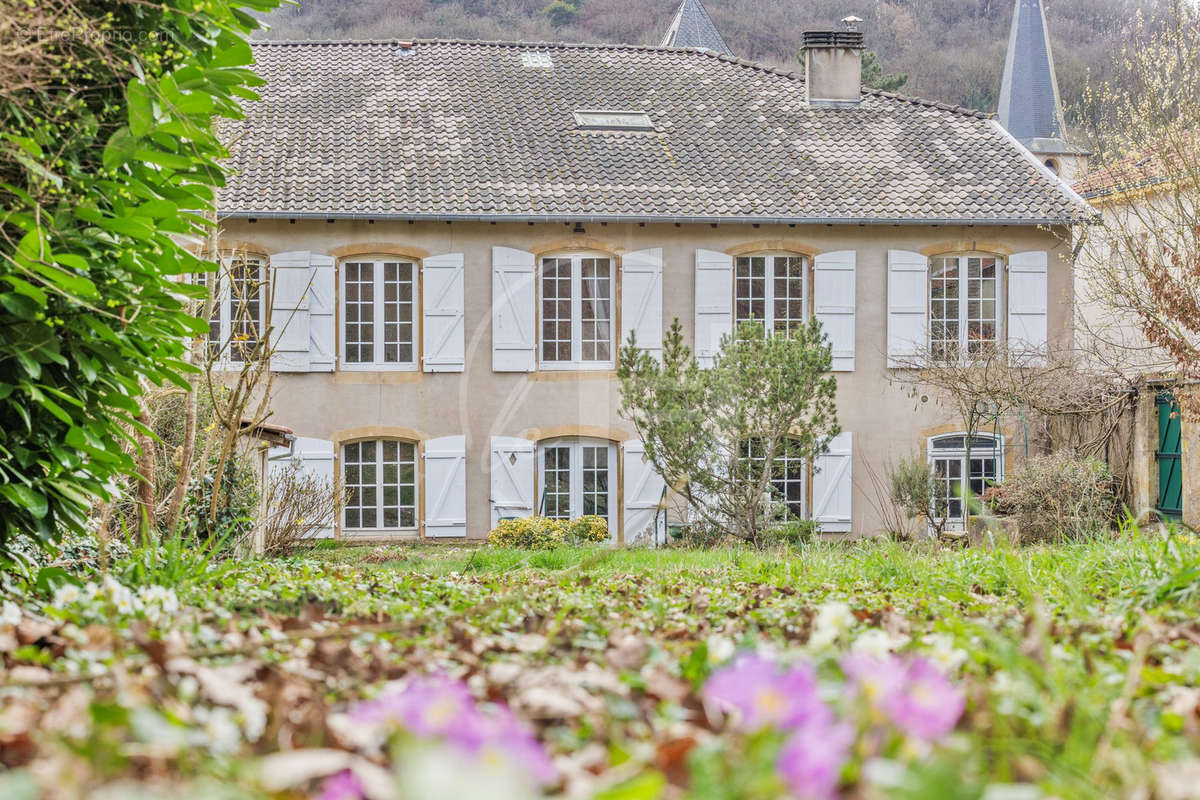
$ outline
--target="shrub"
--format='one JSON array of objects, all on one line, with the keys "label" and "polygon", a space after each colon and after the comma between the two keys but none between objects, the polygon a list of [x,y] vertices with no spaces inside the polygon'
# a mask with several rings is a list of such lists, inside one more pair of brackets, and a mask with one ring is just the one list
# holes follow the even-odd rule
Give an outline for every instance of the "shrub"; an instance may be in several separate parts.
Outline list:
[{"label": "shrub", "polygon": [[917,453],[900,460],[889,470],[890,496],[892,501],[901,508],[910,520],[917,519],[921,520],[933,530],[935,534],[940,534],[948,521],[942,517],[938,510],[945,502],[945,492],[943,484],[935,479],[928,461]]},{"label": "shrub", "polygon": [[1082,458],[1063,452],[1032,458],[1007,476],[1003,484],[989,488],[983,499],[995,513],[1016,517],[1024,539],[1074,539],[1107,532],[1113,523],[1118,506],[1113,479],[1106,463],[1093,458]]},{"label": "shrub", "polygon": [[528,517],[503,520],[488,534],[488,544],[499,547],[509,547],[538,550],[551,549],[562,546],[566,543],[565,521],[541,517]]},{"label": "shrub", "polygon": [[341,499],[332,480],[318,477],[304,470],[300,460],[292,460],[287,466],[272,472],[267,483],[265,502],[266,516],[263,522],[263,553],[269,555],[289,552],[302,543],[312,544],[316,533],[333,519],[340,505],[339,499],[344,501],[349,495],[348,490],[343,490]]},{"label": "shrub", "polygon": [[812,520],[790,520],[768,529],[763,536],[768,544],[778,544],[799,545],[811,541],[819,530],[816,522]]},{"label": "shrub", "polygon": [[585,515],[571,521],[566,525],[565,534],[566,540],[572,544],[578,544],[601,543],[609,541],[610,535],[607,520],[603,517],[596,515]]}]

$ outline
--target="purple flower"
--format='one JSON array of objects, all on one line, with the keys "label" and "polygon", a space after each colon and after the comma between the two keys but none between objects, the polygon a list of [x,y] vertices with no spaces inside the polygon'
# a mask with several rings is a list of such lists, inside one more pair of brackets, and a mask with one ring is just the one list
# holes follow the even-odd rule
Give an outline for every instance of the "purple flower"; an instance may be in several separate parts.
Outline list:
[{"label": "purple flower", "polygon": [[482,726],[481,744],[477,752],[483,758],[510,759],[542,785],[553,785],[558,779],[558,773],[541,744],[506,706],[496,705],[488,715],[480,715]]},{"label": "purple flower", "polygon": [[783,671],[776,662],[754,653],[747,653],[739,657],[730,665],[714,672],[706,682],[703,692],[706,701],[726,711],[733,710],[740,713],[742,727],[752,730],[772,725],[788,728],[811,723],[826,723],[832,714],[819,697],[815,672],[809,665],[798,665]]},{"label": "purple flower", "polygon": [[327,778],[324,783],[320,794],[316,800],[362,800],[366,796],[365,789],[357,776],[351,770],[344,770]]},{"label": "purple flower", "polygon": [[843,671],[857,689],[905,735],[927,741],[937,741],[953,730],[964,709],[965,696],[934,663],[918,656],[908,660],[895,656],[882,658],[851,653],[840,661]]},{"label": "purple flower", "polygon": [[777,767],[794,797],[800,800],[826,800],[837,797],[837,789],[840,782],[842,769],[848,758],[850,749],[854,741],[854,733],[851,727],[843,723],[833,724],[807,724],[794,732],[781,751]]},{"label": "purple flower", "polygon": [[953,731],[965,708],[965,693],[953,684],[939,668],[927,659],[915,657],[906,666],[902,690],[891,693],[883,702],[882,706],[895,726],[908,736],[927,741],[937,741]]}]

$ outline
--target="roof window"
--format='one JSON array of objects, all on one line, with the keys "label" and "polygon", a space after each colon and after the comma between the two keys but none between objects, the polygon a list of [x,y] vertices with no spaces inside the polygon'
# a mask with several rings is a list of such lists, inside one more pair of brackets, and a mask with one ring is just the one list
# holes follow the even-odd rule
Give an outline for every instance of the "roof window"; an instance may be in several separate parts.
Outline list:
[{"label": "roof window", "polygon": [[574,115],[578,129],[587,130],[618,130],[651,131],[655,130],[654,124],[647,113],[638,111],[602,110],[576,110]]},{"label": "roof window", "polygon": [[553,63],[552,58],[549,52],[533,51],[524,51],[520,53],[522,65],[526,68],[533,69],[544,69],[548,70],[553,68]]}]

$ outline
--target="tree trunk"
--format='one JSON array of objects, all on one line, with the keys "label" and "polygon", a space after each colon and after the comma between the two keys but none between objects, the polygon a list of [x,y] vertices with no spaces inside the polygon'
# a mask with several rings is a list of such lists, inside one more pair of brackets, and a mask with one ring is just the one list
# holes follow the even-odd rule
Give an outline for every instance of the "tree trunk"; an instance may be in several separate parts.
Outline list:
[{"label": "tree trunk", "polygon": [[[149,541],[155,526],[155,461],[154,440],[143,430],[138,430],[137,437],[139,447],[138,468],[139,473],[138,500],[138,509],[143,541]],[[138,421],[147,431],[152,424],[147,406],[146,394],[139,401],[139,411]]]}]

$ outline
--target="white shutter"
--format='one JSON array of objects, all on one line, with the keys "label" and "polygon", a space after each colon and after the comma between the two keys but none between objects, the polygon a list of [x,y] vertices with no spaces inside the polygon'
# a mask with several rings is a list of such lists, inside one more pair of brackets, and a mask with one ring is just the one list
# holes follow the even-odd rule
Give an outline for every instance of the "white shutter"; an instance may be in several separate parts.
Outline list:
[{"label": "white shutter", "polygon": [[493,301],[492,312],[493,370],[499,372],[530,372],[536,370],[536,308],[535,257],[533,253],[505,247],[493,247]]},{"label": "white shutter", "polygon": [[534,513],[534,498],[535,444],[529,440],[510,437],[492,437],[490,443],[491,452],[490,465],[490,495],[493,527],[502,517],[531,517]]},{"label": "white shutter", "polygon": [[663,336],[663,260],[661,247],[626,253],[621,260],[622,279],[621,290],[621,307],[622,325],[619,345],[623,345],[628,339],[630,332],[634,332],[639,346],[661,361]]},{"label": "white shutter", "polygon": [[665,483],[645,454],[644,444],[639,441],[628,441],[622,446],[623,458],[623,505],[624,513],[623,524],[624,542],[631,543],[641,534],[653,525],[661,503]]},{"label": "white shutter", "polygon": [[466,537],[466,481],[465,436],[458,435],[432,439],[425,442],[423,459],[425,491],[425,534],[427,538]]},{"label": "white shutter", "polygon": [[856,268],[856,251],[849,250],[818,254],[814,260],[814,306],[815,314],[828,338],[832,349],[832,370],[836,372],[853,372],[855,363]]},{"label": "white shutter", "polygon": [[333,372],[336,364],[336,285],[334,257],[313,253],[310,258],[311,283],[309,291],[309,372]]},{"label": "white shutter", "polygon": [[901,367],[910,365],[924,354],[927,348],[927,314],[928,258],[920,253],[908,251],[888,250],[888,283],[887,287],[888,307],[887,353],[889,367]]},{"label": "white shutter", "polygon": [[697,249],[696,254],[695,283],[695,357],[701,367],[711,367],[723,336],[733,334],[733,258],[725,253]]},{"label": "white shutter", "polygon": [[1048,304],[1048,255],[1046,251],[1030,251],[1013,254],[1008,260],[1008,343],[1010,355],[1015,363],[1027,366],[1041,366],[1045,364],[1048,342],[1047,310]]},{"label": "white shutter", "polygon": [[[335,490],[337,484],[334,472],[334,443],[327,440],[299,437],[291,443],[291,447],[274,447],[268,451],[268,481],[276,471],[287,467],[293,461],[300,461],[302,472],[326,483],[330,492]],[[315,538],[333,538],[335,521],[332,517],[322,521],[321,527],[315,534]]]},{"label": "white shutter", "polygon": [[311,253],[306,250],[273,255],[270,260],[270,287],[271,309],[270,323],[271,369],[280,372],[307,372],[310,365],[309,291],[312,278],[310,263]]},{"label": "white shutter", "polygon": [[851,532],[852,512],[852,434],[844,432],[834,438],[830,443],[828,452],[815,460],[813,480],[813,518],[824,532]]},{"label": "white shutter", "polygon": [[463,372],[465,363],[465,317],[464,258],[461,252],[428,257],[422,262],[423,366],[425,372]]}]

